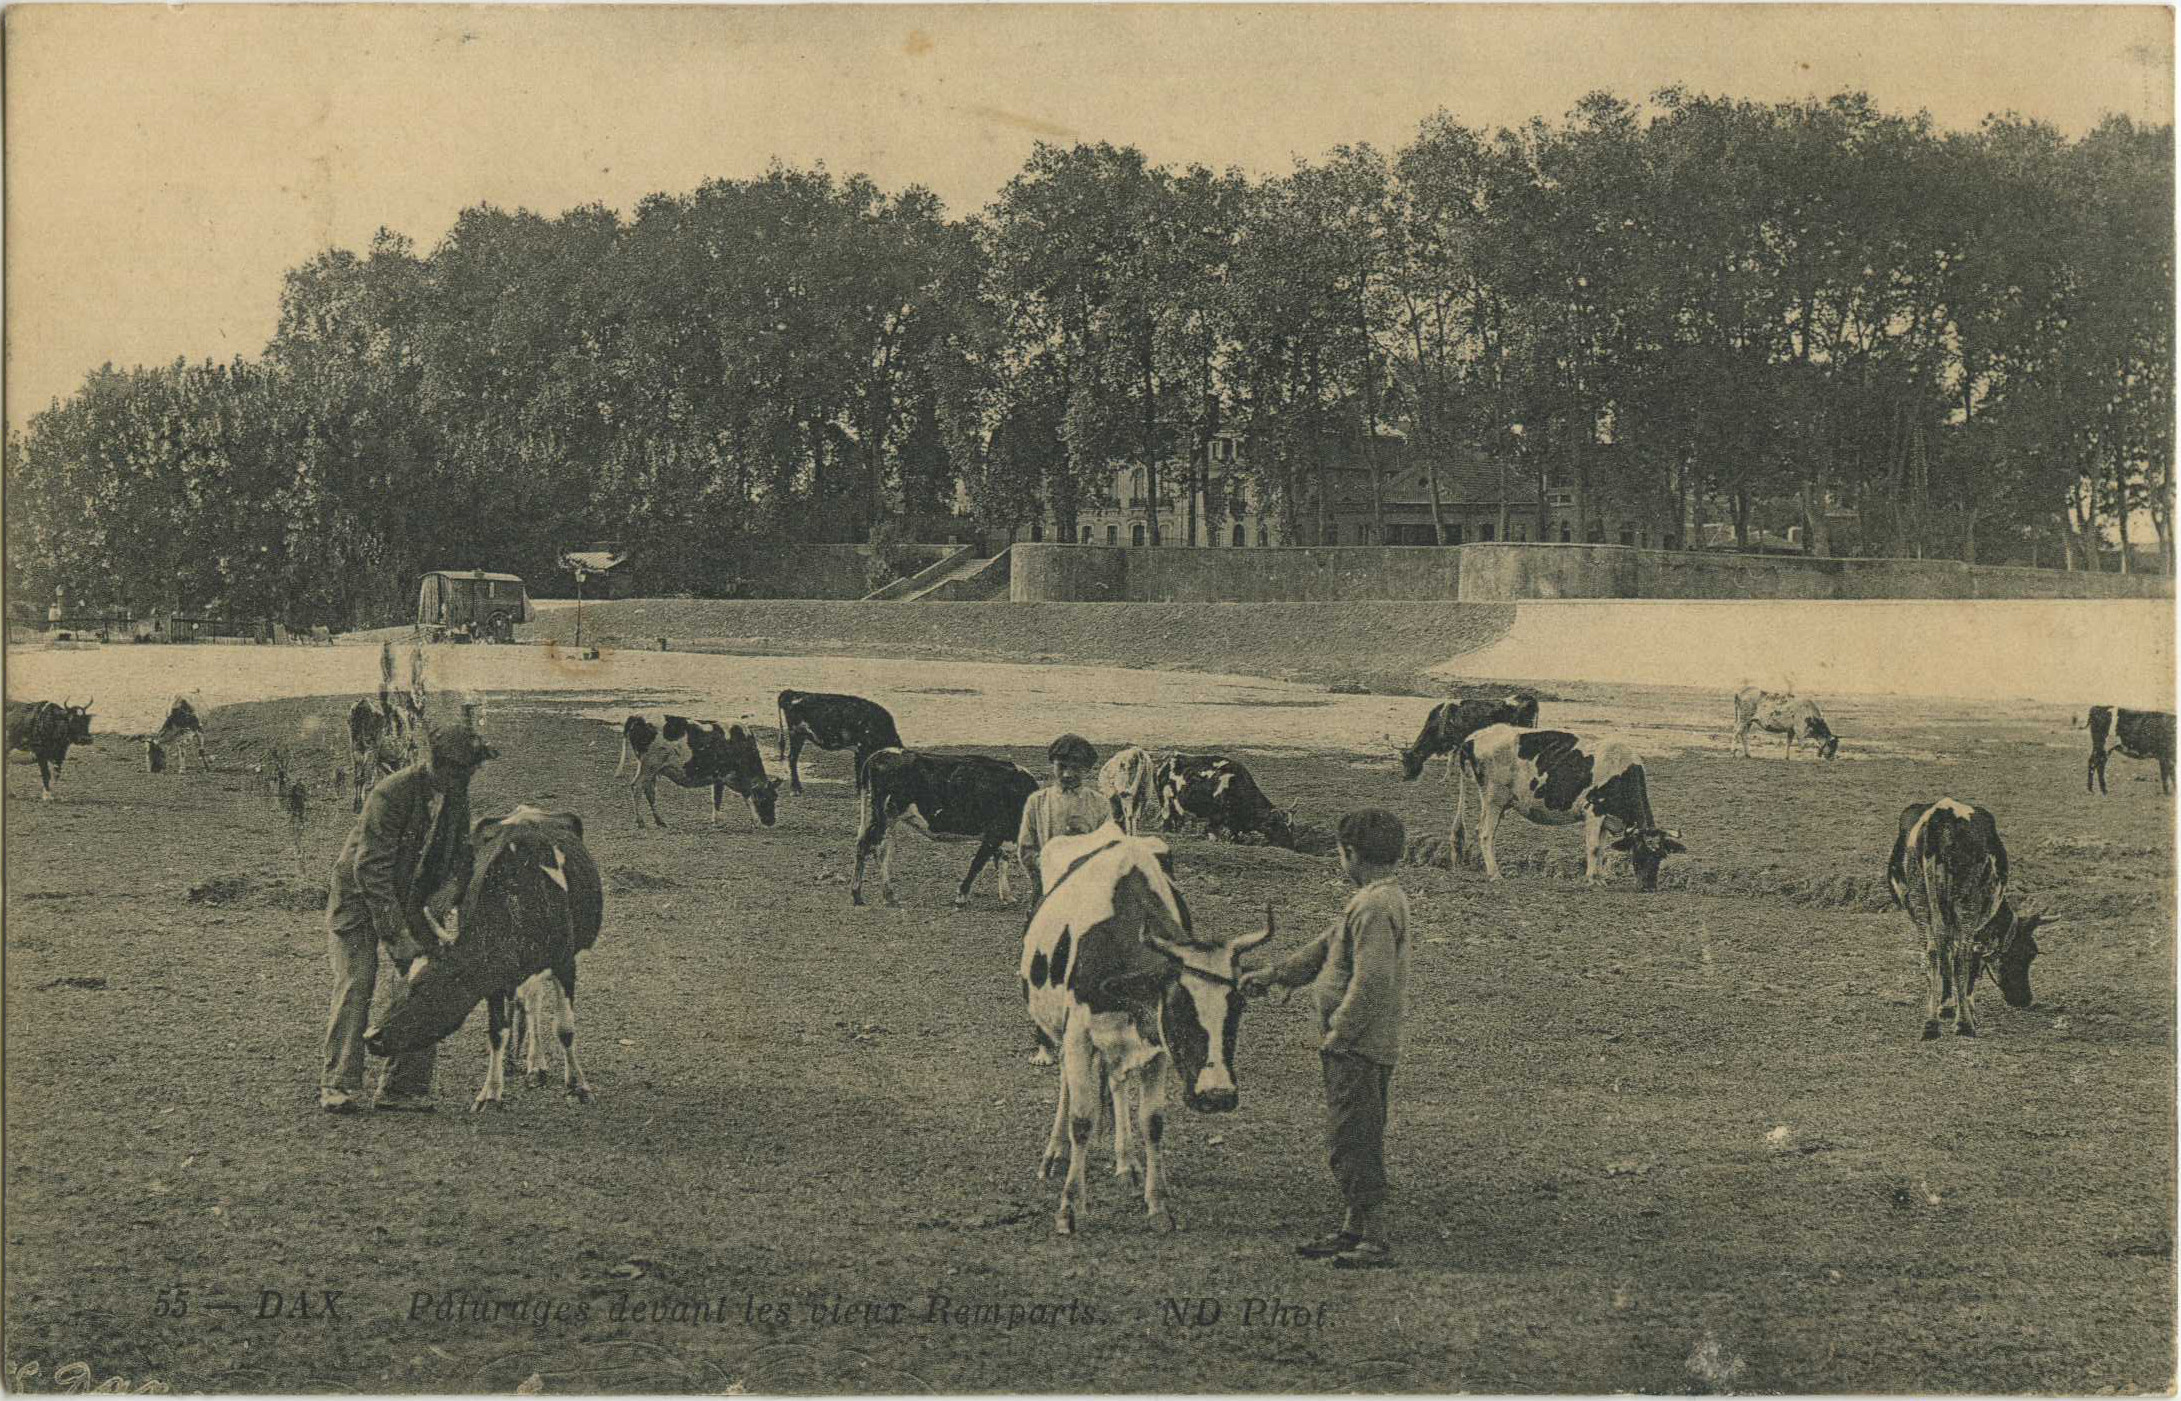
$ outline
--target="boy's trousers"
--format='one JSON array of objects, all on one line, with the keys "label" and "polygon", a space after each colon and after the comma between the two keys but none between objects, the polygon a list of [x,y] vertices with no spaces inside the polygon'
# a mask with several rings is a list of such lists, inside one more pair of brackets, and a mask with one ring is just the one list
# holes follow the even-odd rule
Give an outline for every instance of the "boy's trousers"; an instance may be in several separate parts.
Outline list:
[{"label": "boy's trousers", "polygon": [[1388,1193],[1383,1148],[1387,1115],[1388,1091],[1393,1068],[1350,1053],[1321,1051],[1328,1109],[1327,1136],[1330,1165],[1347,1207],[1359,1212],[1380,1206]]}]

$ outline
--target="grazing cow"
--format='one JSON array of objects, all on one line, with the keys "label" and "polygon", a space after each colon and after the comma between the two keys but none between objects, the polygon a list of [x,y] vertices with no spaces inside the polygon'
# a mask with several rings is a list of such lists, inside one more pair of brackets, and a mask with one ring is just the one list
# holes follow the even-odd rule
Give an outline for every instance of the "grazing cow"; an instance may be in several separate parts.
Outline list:
[{"label": "grazing cow", "polygon": [[[407,996],[364,1036],[367,1051],[382,1058],[420,1049],[454,1033],[481,999],[488,1001],[489,1066],[472,1110],[501,1103],[511,1026],[509,1000],[523,997],[531,1027],[541,1026],[549,1012],[562,1047],[565,1089],[571,1100],[586,1101],[591,1095],[574,1054],[576,955],[596,944],[602,924],[603,894],[599,873],[583,842],[581,818],[523,805],[502,819],[478,818],[470,831],[471,870],[454,919],[455,935],[409,966]],[[558,990],[528,986],[536,975],[549,971]]]},{"label": "grazing cow", "polygon": [[1120,751],[1107,760],[1099,775],[1100,791],[1113,803],[1117,817],[1130,837],[1136,836],[1144,825],[1160,810],[1155,778],[1156,761],[1152,755],[1140,747],[1129,747]]},{"label": "grazing cow", "polygon": [[21,702],[10,700],[5,702],[6,749],[10,752],[29,752],[37,761],[40,773],[41,801],[53,800],[54,786],[71,745],[91,745],[92,703],[89,699],[81,706],[50,702]]},{"label": "grazing cow", "polygon": [[791,792],[801,794],[798,760],[805,743],[827,751],[849,749],[854,752],[855,783],[860,791],[865,780],[865,769],[872,754],[882,749],[904,747],[891,713],[875,703],[852,695],[781,690],[776,700],[780,719],[780,755],[788,764]]},{"label": "grazing cow", "polygon": [[1515,693],[1499,698],[1472,698],[1447,701],[1431,709],[1413,746],[1398,750],[1405,782],[1417,779],[1430,757],[1446,756],[1448,781],[1458,781],[1460,773],[1456,754],[1461,742],[1479,729],[1499,723],[1524,728],[1536,727],[1539,713],[1537,698],[1526,694]]},{"label": "grazing cow", "polygon": [[1232,759],[1215,755],[1176,755],[1157,765],[1155,784],[1167,831],[1178,830],[1188,818],[1205,820],[1208,836],[1216,839],[1224,833],[1231,839],[1245,833],[1256,833],[1275,846],[1294,847],[1293,810],[1275,808],[1243,765]]},{"label": "grazing cow", "polygon": [[[655,784],[660,776],[687,788],[711,787],[713,794],[711,821],[717,822],[725,791],[730,789],[745,798],[754,816],[766,827],[774,825],[778,785],[767,776],[756,740],[739,724],[725,730],[716,721],[700,723],[669,713],[657,730],[637,715],[624,723],[624,748],[638,755],[637,771],[630,787],[640,829],[646,803],[657,826],[666,826],[656,809]],[[646,731],[654,736],[639,744]]]},{"label": "grazing cow", "polygon": [[186,697],[176,696],[162,725],[155,737],[147,742],[154,763],[153,772],[162,771],[166,750],[173,749],[177,773],[186,773],[186,745],[193,740],[203,767],[209,771],[213,767],[205,748],[202,723]]},{"label": "grazing cow", "polygon": [[2087,712],[2092,746],[2086,774],[2086,792],[2093,783],[2101,794],[2107,792],[2105,773],[2108,752],[2108,734],[2114,739],[2110,749],[2130,758],[2157,761],[2162,795],[2171,789],[2175,771],[2175,717],[2172,713],[2097,706]]},{"label": "grazing cow", "polygon": [[[880,865],[882,899],[890,906],[896,903],[891,877],[891,859],[898,823],[913,809],[921,817],[927,835],[939,840],[976,840],[980,844],[952,902],[962,908],[980,870],[1018,836],[1025,804],[1040,785],[1037,778],[1012,762],[983,756],[929,754],[888,747],[870,756],[862,775],[862,819],[857,840],[855,873],[851,887],[852,904],[862,905],[863,876],[870,851],[883,840],[885,848]],[[1004,903],[1009,897],[1006,861],[998,861],[999,897]]]},{"label": "grazing cow", "polygon": [[1749,757],[1748,732],[1753,727],[1784,736],[1787,757],[1790,761],[1798,739],[1807,739],[1818,745],[1818,757],[1829,760],[1836,756],[1839,739],[1832,733],[1814,701],[1785,693],[1771,693],[1752,686],[1741,689],[1734,696],[1735,724],[1734,743],[1742,757]]},{"label": "grazing cow", "polygon": [[1046,894],[1025,931],[1019,972],[1025,1001],[1041,1043],[1060,1050],[1063,1065],[1056,1114],[1038,1171],[1048,1180],[1060,1163],[1064,1127],[1069,1145],[1067,1170],[1055,1223],[1056,1233],[1071,1234],[1087,1211],[1088,1146],[1110,1084],[1116,1120],[1117,1169],[1127,1165],[1127,1138],[1142,1146],[1144,1202],[1155,1228],[1171,1231],[1175,1223],[1163,1200],[1159,1156],[1165,1119],[1168,1063],[1178,1075],[1187,1107],[1203,1113],[1230,1112],[1236,1105],[1235,1053],[1244,1000],[1239,990],[1240,956],[1273,936],[1270,921],[1261,933],[1226,941],[1209,939],[1193,927],[1187,906],[1167,874],[1165,841],[1129,836],[1115,822],[1089,834],[1049,842],[1041,858]]},{"label": "grazing cow", "polygon": [[[1461,764],[1480,789],[1480,846],[1488,879],[1499,880],[1494,838],[1501,815],[1512,807],[1534,823],[1545,825],[1585,824],[1586,881],[1594,883],[1602,876],[1602,837],[1610,830],[1622,833],[1611,848],[1627,853],[1644,891],[1656,890],[1659,865],[1669,855],[1685,852],[1677,831],[1655,826],[1642,761],[1632,749],[1617,740],[1587,741],[1565,731],[1490,726],[1464,740],[1459,750]],[[1457,811],[1452,843],[1458,851],[1463,845],[1462,814]]]},{"label": "grazing cow", "polygon": [[2033,930],[2059,923],[2038,914],[2018,915],[2007,900],[2008,859],[1989,811],[1948,798],[1907,807],[1900,813],[1897,838],[1887,865],[1887,879],[1895,901],[1923,931],[1927,969],[1927,1015],[1921,1039],[1938,1039],[1942,1021],[1952,1018],[1961,1037],[1977,1035],[1972,997],[1979,970],[1990,963],[2006,1003],[2019,1009],[2032,1002],[2029,969],[2039,950]]}]

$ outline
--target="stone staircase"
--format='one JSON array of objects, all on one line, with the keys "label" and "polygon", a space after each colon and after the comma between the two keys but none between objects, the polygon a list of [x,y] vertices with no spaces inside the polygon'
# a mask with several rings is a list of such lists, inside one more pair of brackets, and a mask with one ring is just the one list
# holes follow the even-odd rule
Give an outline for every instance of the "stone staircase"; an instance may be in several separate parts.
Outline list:
[{"label": "stone staircase", "polygon": [[902,602],[988,601],[1007,594],[1010,577],[1010,555],[1004,551],[989,558],[964,560],[952,566],[942,576],[932,580],[904,596]]}]

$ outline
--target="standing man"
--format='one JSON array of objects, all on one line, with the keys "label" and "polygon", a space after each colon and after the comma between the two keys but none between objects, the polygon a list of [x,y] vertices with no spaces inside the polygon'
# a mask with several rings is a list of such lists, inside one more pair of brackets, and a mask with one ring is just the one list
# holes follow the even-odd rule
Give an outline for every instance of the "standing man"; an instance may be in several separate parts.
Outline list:
[{"label": "standing man", "polygon": [[[328,908],[329,950],[334,983],[318,1098],[326,1113],[349,1114],[362,1109],[364,1045],[378,969],[378,944],[384,942],[398,972],[405,975],[411,961],[437,947],[437,934],[425,915],[425,903],[451,882],[467,883],[470,783],[477,766],[496,754],[465,727],[427,725],[425,758],[385,778],[373,788],[333,868]],[[430,1112],[435,1046],[392,1059],[374,1105],[378,1110]],[[396,978],[390,1000],[397,1004],[406,995],[406,977]]]}]

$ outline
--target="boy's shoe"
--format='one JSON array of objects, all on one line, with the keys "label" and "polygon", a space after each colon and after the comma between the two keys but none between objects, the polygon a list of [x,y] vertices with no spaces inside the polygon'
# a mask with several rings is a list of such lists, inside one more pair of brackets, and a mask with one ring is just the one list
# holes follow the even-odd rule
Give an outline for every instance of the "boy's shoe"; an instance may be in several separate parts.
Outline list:
[{"label": "boy's shoe", "polygon": [[353,1114],[359,1112],[361,1107],[355,1099],[344,1092],[333,1090],[322,1090],[319,1097],[319,1106],[321,1111],[330,1114]]},{"label": "boy's shoe", "polygon": [[1382,1242],[1367,1238],[1359,1238],[1347,1249],[1334,1255],[1331,1261],[1333,1267],[1341,1269],[1363,1269],[1384,1267],[1392,1264],[1390,1248]]},{"label": "boy's shoe", "polygon": [[1319,1259],[1337,1256],[1357,1245],[1362,1238],[1350,1231],[1338,1230],[1325,1236],[1296,1247],[1296,1253],[1303,1258]]},{"label": "boy's shoe", "polygon": [[382,1094],[376,1099],[374,1107],[377,1112],[402,1112],[425,1113],[435,1112],[436,1106],[430,1099],[420,1096],[390,1096]]}]

